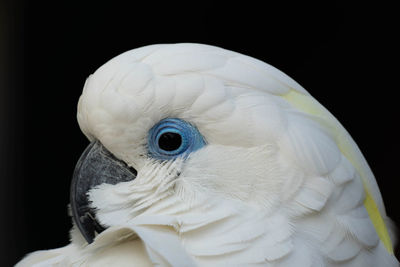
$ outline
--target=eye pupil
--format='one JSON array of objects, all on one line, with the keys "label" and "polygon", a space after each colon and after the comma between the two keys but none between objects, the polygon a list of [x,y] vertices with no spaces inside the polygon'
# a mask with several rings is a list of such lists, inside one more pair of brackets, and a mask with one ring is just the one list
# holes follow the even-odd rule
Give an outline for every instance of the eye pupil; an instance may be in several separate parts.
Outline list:
[{"label": "eye pupil", "polygon": [[182,142],[182,138],[180,134],[172,132],[167,132],[165,133],[164,133],[159,137],[158,144],[160,148],[166,151],[172,151],[176,150],[181,146]]}]

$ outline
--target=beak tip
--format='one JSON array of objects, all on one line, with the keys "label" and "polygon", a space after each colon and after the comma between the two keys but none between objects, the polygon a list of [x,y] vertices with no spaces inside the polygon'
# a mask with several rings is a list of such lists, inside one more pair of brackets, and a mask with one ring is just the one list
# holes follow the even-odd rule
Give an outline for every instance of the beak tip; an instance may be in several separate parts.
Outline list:
[{"label": "beak tip", "polygon": [[[74,220],[75,223],[82,234],[86,241],[90,244],[94,241],[96,234],[96,233],[100,233],[106,229],[97,221],[97,220],[93,212],[91,211],[87,211],[89,212],[86,212],[82,215],[77,214],[76,216],[73,216]],[[80,221],[76,221],[77,218]]]}]

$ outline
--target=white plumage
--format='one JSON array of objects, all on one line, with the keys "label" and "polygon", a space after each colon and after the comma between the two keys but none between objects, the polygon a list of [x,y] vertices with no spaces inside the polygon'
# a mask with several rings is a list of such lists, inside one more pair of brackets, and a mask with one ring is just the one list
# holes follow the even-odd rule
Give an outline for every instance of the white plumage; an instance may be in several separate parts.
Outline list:
[{"label": "white plumage", "polygon": [[[383,202],[374,177],[360,151],[339,122],[291,78],[269,65],[253,58],[212,46],[196,44],[148,45],[126,52],[109,61],[88,78],[78,105],[78,119],[81,129],[90,140],[97,139],[117,157],[139,172],[135,180],[116,184],[102,184],[91,190],[89,196],[99,222],[110,227],[96,237],[94,242],[88,245],[76,228],[71,230],[71,244],[63,248],[32,253],[16,265],[18,266],[192,266],[399,266],[393,254],[393,230],[386,215]],[[185,161],[181,158],[164,162],[151,158],[147,152],[147,136],[150,128],[163,118],[181,118],[196,126],[207,142],[206,147],[194,152]]]}]

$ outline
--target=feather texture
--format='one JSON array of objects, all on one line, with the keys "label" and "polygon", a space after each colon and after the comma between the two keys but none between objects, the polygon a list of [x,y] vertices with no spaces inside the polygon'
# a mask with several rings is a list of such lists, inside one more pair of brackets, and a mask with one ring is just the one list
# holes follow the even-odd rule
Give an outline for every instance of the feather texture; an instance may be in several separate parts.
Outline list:
[{"label": "feather texture", "polygon": [[[87,192],[99,222],[110,228],[97,236],[89,246],[74,227],[71,232],[72,243],[64,248],[33,253],[16,266],[281,266],[398,266],[398,262],[392,253],[392,243],[388,233],[394,232],[384,223],[388,220],[376,181],[359,149],[341,124],[296,82],[285,74],[264,62],[225,49],[199,44],[150,45],[126,52],[109,61],[88,78],[78,105],[78,123],[89,140],[97,139],[116,157],[138,170],[136,180],[113,185],[104,183]],[[147,133],[160,120],[169,117],[177,117],[196,126],[207,142],[205,147],[193,153],[185,160],[157,161],[147,154]]]}]

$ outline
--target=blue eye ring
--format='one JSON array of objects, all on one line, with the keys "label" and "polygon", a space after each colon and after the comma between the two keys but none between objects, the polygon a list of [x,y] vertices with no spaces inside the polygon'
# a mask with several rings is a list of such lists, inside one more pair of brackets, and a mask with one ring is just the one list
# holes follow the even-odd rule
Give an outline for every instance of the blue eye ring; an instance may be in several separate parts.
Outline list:
[{"label": "blue eye ring", "polygon": [[203,137],[195,126],[181,119],[175,118],[166,118],[159,122],[150,129],[148,136],[148,149],[150,156],[157,159],[166,160],[172,159],[180,156],[187,157],[190,153],[199,149],[205,145],[206,143]]}]

